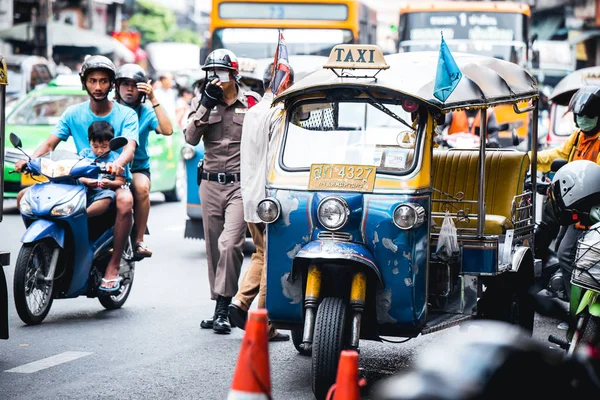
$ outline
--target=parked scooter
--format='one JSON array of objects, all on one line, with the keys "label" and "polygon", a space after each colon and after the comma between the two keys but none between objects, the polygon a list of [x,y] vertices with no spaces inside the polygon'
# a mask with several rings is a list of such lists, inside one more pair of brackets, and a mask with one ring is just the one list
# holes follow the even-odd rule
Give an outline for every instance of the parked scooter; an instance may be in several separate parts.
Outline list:
[{"label": "parked scooter", "polygon": [[[122,279],[120,289],[113,293],[104,293],[97,290],[111,256],[115,216],[114,212],[88,220],[86,208],[86,187],[77,180],[82,177],[98,178],[99,174],[107,172],[103,164],[63,150],[57,150],[35,159],[29,159],[25,170],[33,176],[43,176],[49,181],[33,185],[22,198],[20,204],[20,211],[27,229],[21,239],[22,245],[15,267],[14,278],[14,298],[17,311],[22,321],[29,325],[41,323],[47,315],[54,299],[73,298],[84,295],[91,298],[97,297],[106,310],[121,308],[129,296],[133,282],[135,264],[132,260],[132,250],[129,242],[122,257],[119,272]],[[110,150],[118,150],[127,144],[127,140],[121,136],[110,140]],[[21,141],[16,135],[10,134],[10,142],[23,153]]]}]

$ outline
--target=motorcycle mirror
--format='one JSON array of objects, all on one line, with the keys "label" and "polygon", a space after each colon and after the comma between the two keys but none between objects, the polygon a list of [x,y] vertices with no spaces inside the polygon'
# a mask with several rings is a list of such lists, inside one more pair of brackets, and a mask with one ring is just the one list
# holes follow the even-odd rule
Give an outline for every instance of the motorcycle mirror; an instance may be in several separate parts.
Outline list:
[{"label": "motorcycle mirror", "polygon": [[551,170],[552,172],[556,172],[565,165],[567,164],[567,160],[561,159],[555,159],[551,164]]},{"label": "motorcycle mirror", "polygon": [[14,133],[10,133],[10,141],[13,146],[18,149],[21,149],[22,147],[22,142],[19,137],[15,134]]},{"label": "motorcycle mirror", "polygon": [[121,137],[116,137],[110,140],[109,145],[110,150],[113,151],[117,150],[125,146],[128,142],[127,138],[120,136]]},{"label": "motorcycle mirror", "polygon": [[28,154],[23,151],[22,146],[22,142],[20,138],[15,134],[11,132],[9,136],[11,144],[20,151],[30,160],[31,158]]}]

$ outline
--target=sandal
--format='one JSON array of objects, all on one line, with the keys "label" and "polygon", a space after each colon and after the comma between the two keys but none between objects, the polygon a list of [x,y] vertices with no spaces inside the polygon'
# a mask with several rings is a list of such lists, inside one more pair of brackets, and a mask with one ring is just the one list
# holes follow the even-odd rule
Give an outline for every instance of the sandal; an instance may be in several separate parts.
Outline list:
[{"label": "sandal", "polygon": [[153,253],[152,252],[144,243],[145,242],[138,242],[137,244],[136,242],[135,250],[134,254],[136,258],[147,258],[151,257]]},{"label": "sandal", "polygon": [[[118,278],[112,279],[108,279],[102,278],[101,280],[102,282],[98,289],[103,292],[107,292],[110,293],[119,291],[121,284],[122,277],[120,275]],[[116,286],[112,287],[108,287],[102,286],[102,283],[106,284],[111,283],[115,283],[116,281]]]}]

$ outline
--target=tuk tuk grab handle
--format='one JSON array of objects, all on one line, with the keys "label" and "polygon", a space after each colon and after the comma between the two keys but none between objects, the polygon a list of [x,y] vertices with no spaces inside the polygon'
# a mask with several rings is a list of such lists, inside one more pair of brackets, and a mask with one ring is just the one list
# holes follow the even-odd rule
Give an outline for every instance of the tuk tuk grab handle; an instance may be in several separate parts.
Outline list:
[{"label": "tuk tuk grab handle", "polygon": [[532,104],[522,109],[519,108],[517,103],[513,103],[513,111],[514,109],[515,113],[520,114],[526,113],[532,111],[536,108],[535,104]]}]

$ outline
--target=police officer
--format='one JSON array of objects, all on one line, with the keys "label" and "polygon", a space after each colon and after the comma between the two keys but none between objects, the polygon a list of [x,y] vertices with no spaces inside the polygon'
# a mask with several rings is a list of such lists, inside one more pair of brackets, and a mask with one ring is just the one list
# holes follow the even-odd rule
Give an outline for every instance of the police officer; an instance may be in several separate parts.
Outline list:
[{"label": "police officer", "polygon": [[[205,148],[202,180],[200,188],[211,298],[217,301],[213,318],[202,320],[201,327],[205,329],[213,329],[215,333],[229,333],[231,329],[228,317],[228,307],[238,288],[238,281],[243,260],[242,250],[247,226],[244,219],[242,199],[240,187],[240,148],[243,120],[248,107],[249,98],[241,92],[237,82],[239,78],[238,59],[232,51],[218,48],[209,54],[202,69],[206,71],[205,86],[191,103],[194,111],[190,115],[185,132],[186,142],[194,146],[203,138]],[[252,97],[251,101],[254,105],[258,99]]]}]

